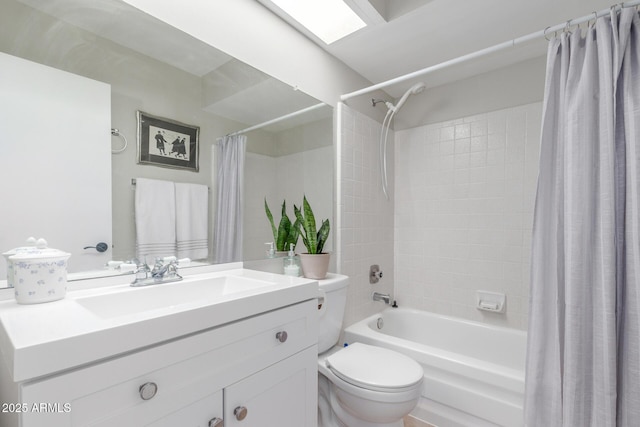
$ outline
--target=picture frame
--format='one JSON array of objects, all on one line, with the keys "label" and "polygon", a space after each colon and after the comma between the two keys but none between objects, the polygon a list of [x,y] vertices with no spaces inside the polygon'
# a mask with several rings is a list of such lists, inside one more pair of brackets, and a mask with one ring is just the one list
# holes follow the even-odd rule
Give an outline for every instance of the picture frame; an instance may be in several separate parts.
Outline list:
[{"label": "picture frame", "polygon": [[137,111],[137,147],[138,156],[137,163],[177,169],[182,169],[199,172],[199,127],[152,115],[141,111]]}]

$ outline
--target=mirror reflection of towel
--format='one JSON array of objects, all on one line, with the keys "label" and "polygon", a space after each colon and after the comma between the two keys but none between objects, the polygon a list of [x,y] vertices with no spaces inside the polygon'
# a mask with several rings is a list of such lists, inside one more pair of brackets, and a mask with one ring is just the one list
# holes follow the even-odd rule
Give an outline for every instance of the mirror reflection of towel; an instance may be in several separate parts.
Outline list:
[{"label": "mirror reflection of towel", "polygon": [[176,214],[175,187],[174,182],[141,178],[136,178],[135,204],[136,244],[137,257],[141,261],[153,262],[155,257],[176,256]]},{"label": "mirror reflection of towel", "polygon": [[208,255],[208,186],[197,184],[175,183],[176,225],[176,235],[178,258],[189,258],[193,260],[206,259]]}]

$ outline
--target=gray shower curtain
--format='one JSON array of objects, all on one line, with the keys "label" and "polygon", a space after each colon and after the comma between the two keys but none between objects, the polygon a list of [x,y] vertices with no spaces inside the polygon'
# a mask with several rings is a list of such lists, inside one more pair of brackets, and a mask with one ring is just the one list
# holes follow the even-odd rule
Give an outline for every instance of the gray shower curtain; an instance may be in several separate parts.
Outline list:
[{"label": "gray shower curtain", "polygon": [[525,409],[526,426],[614,427],[640,425],[640,173],[640,23],[635,7],[599,19],[583,33],[563,34],[549,45],[545,93],[539,178],[534,220]]},{"label": "gray shower curtain", "polygon": [[213,258],[215,263],[222,263],[242,261],[243,249],[243,206],[244,166],[246,146],[246,135],[233,135],[218,138],[215,145],[216,184],[217,194],[214,222],[213,251]]}]

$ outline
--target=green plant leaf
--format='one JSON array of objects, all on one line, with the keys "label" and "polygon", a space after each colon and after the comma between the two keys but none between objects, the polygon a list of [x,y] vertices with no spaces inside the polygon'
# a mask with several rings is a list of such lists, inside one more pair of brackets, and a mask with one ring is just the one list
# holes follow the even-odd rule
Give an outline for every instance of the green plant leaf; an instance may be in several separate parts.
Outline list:
[{"label": "green plant leaf", "polygon": [[283,215],[279,224],[277,239],[276,242],[276,250],[281,251],[287,250],[286,245],[291,226],[291,223],[288,217],[285,215]]},{"label": "green plant leaf", "polygon": [[291,244],[295,245],[294,246],[294,250],[295,250],[299,236],[299,220],[296,218],[295,222],[293,224],[290,228],[290,230],[286,240],[285,249],[285,250],[289,250]]},{"label": "green plant leaf", "polygon": [[325,244],[329,234],[330,228],[329,220],[325,219],[322,223],[322,224],[317,234],[317,253],[322,253],[324,245]]},{"label": "green plant leaf", "polygon": [[266,215],[270,223],[272,230],[274,242],[278,241],[277,240],[277,230],[275,226],[272,214],[269,208],[265,196],[264,203]]},{"label": "green plant leaf", "polygon": [[281,217],[283,217],[287,216],[286,213],[286,200],[283,200],[283,202],[281,210]]},{"label": "green plant leaf", "polygon": [[275,238],[275,245],[277,251],[283,251],[288,250],[287,240],[290,233],[291,227],[291,223],[286,213],[286,200],[284,200],[282,205],[281,212],[281,218]]},{"label": "green plant leaf", "polygon": [[298,207],[294,205],[294,213],[296,217],[296,224],[298,224],[298,230],[299,234],[303,241],[303,243],[307,249],[307,253],[312,253],[307,238],[306,230],[304,225],[305,221],[301,211]]},{"label": "green plant leaf", "polygon": [[[265,197],[265,211],[271,225],[274,239],[273,242],[277,251],[288,251],[292,243],[295,249],[300,233],[300,223],[298,219],[292,224],[286,212],[286,200],[282,202],[281,213],[281,218],[277,229],[275,226],[274,220]],[[296,207],[294,206],[294,212]]]},{"label": "green plant leaf", "polygon": [[312,209],[305,196],[304,195],[302,210],[294,205],[294,213],[296,217],[296,221],[293,227],[298,231],[309,254],[320,254],[322,251],[328,237],[330,230],[329,220],[327,219],[322,222],[320,230],[316,231],[316,222]]},{"label": "green plant leaf", "polygon": [[303,198],[303,209],[304,213],[303,226],[305,230],[308,243],[309,254],[317,254],[317,231],[316,227],[315,218],[312,209],[305,196]]}]

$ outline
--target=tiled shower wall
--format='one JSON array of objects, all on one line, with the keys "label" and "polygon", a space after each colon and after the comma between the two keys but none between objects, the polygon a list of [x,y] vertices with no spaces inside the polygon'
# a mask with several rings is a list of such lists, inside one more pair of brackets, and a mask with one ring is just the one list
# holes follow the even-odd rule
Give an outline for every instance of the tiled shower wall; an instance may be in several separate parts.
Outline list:
[{"label": "tiled shower wall", "polygon": [[[395,294],[399,305],[505,326],[526,329],[527,325],[531,233],[538,166],[542,103],[527,105],[396,132],[395,137]],[[475,309],[477,289],[505,293],[507,297],[507,314],[488,313]]]},{"label": "tiled shower wall", "polygon": [[[337,158],[338,172],[338,195],[337,214],[340,219],[340,235],[336,247],[336,254],[339,272],[350,277],[345,317],[343,325],[347,326],[384,308],[384,303],[372,301],[372,291],[387,293],[393,293],[394,262],[393,245],[393,198],[387,200],[381,191],[380,180],[378,146],[381,124],[344,105],[340,105],[338,110],[341,132],[338,136]],[[370,285],[368,276],[369,268],[371,264],[378,264],[383,272],[383,277],[378,284]],[[388,148],[389,187],[393,189],[393,130],[389,134],[390,144]]]}]

